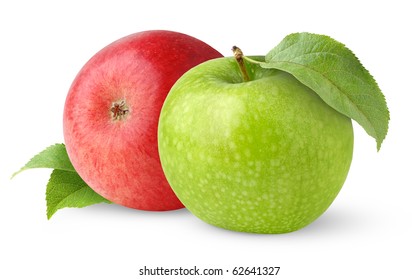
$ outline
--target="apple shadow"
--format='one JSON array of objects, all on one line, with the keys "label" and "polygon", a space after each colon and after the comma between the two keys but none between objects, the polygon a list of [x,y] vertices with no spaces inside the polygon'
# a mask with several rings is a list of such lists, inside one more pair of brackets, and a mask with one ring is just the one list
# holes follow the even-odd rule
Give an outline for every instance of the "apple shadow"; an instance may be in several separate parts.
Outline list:
[{"label": "apple shadow", "polygon": [[353,231],[358,230],[368,224],[365,215],[357,211],[353,210],[346,210],[342,208],[332,208],[334,209],[329,209],[315,221],[303,228],[293,233],[300,234],[304,234],[331,233],[347,233]]},{"label": "apple shadow", "polygon": [[83,209],[85,211],[89,213],[93,213],[99,215],[104,215],[108,217],[111,216],[125,216],[123,217],[144,216],[150,217],[157,216],[171,216],[190,215],[189,211],[185,208],[178,209],[174,210],[164,211],[151,211],[141,210],[130,208],[115,204],[100,203],[98,204],[92,205]]},{"label": "apple shadow", "polygon": [[315,221],[305,227],[293,232],[278,234],[274,234],[254,233],[233,231],[211,225],[197,219],[196,227],[200,230],[205,231],[212,231],[217,234],[225,233],[229,236],[241,236],[245,238],[267,239],[276,238],[292,238],[310,235],[311,236],[321,236],[345,234],[357,231],[370,224],[366,217],[359,212],[338,208],[336,209],[329,209]]},{"label": "apple shadow", "polygon": [[202,221],[197,218],[185,208],[167,211],[147,211],[134,209],[115,204],[109,204],[101,203],[77,210],[83,210],[88,215],[118,218],[122,217],[130,219],[135,218],[155,219],[180,218],[185,222],[185,219],[191,220],[189,226],[194,226],[196,230],[204,232],[212,231],[215,234],[225,234],[235,236],[253,236],[257,238],[264,236],[290,237],[294,237],[310,235],[328,235],[345,234],[359,230],[371,223],[362,212],[353,209],[335,208],[329,209],[315,221],[303,228],[296,231],[282,234],[260,234],[232,231],[211,225]]}]

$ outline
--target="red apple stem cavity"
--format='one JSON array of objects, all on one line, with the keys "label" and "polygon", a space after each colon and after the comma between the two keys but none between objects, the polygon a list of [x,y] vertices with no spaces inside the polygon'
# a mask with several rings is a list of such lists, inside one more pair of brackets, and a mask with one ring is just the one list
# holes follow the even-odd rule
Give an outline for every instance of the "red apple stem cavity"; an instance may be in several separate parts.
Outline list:
[{"label": "red apple stem cavity", "polygon": [[244,56],[243,53],[239,47],[235,46],[233,46],[232,49],[234,56],[239,66],[244,82],[246,82],[250,81],[250,80],[245,64],[243,57]]},{"label": "red apple stem cavity", "polygon": [[129,112],[128,108],[124,100],[119,100],[121,101],[113,102],[110,110],[112,115],[112,119],[115,120],[119,120]]}]

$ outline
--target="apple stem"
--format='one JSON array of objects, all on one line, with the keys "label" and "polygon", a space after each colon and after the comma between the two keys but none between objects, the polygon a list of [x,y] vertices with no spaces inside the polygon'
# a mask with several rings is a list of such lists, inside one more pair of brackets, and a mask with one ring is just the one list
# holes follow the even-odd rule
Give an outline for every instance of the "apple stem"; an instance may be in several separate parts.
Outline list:
[{"label": "apple stem", "polygon": [[246,82],[250,81],[250,80],[245,64],[243,57],[244,57],[243,53],[239,47],[235,46],[233,46],[232,49],[234,56],[239,66],[244,82]]}]

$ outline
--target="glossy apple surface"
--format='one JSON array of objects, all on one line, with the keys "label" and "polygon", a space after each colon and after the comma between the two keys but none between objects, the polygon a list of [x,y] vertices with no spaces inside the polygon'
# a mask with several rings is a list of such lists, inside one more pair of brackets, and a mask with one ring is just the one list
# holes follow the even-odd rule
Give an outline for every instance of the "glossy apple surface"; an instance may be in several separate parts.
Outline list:
[{"label": "glossy apple surface", "polygon": [[297,230],[311,223],[328,208],[339,192],[347,176],[352,158],[353,146],[353,132],[351,120],[325,104],[318,95],[287,73],[276,70],[266,70],[254,65],[248,65],[251,81],[244,83],[234,58],[222,58],[206,62],[190,70],[178,80],[170,92],[164,104],[160,118],[158,133],[159,150],[163,169],[170,184],[181,201],[193,214],[207,223],[230,230],[260,233],[283,233]]},{"label": "glossy apple surface", "polygon": [[171,31],[153,30],[133,34],[115,41],[98,52],[84,65],[71,86],[65,103],[64,114],[64,139],[70,159],[78,173],[91,188],[104,197],[115,203],[133,208],[145,210],[171,210],[183,207],[171,189],[163,173],[158,155],[157,140],[157,124],[162,105],[171,87],[180,76],[194,66],[207,60],[222,56],[219,52],[200,40],[187,35]]}]

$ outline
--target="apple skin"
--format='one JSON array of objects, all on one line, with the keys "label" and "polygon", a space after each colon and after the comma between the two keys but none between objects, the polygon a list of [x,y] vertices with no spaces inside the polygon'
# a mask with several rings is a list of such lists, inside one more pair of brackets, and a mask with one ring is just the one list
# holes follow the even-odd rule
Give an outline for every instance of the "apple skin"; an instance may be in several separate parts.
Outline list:
[{"label": "apple skin", "polygon": [[177,79],[189,69],[204,61],[222,56],[219,52],[200,40],[184,34],[166,30],[152,30],[133,34],[115,41],[98,52],[83,66],[71,86],[65,103],[63,122],[65,144],[70,160],[81,177],[93,190],[114,203],[135,209],[159,211],[179,209],[183,206],[171,189],[162,170],[158,153],[157,140],[157,128],[160,111],[168,92]]},{"label": "apple skin", "polygon": [[243,82],[238,66],[234,58],[222,58],[206,62],[185,73],[172,88],[163,106],[159,122],[158,135],[159,151],[163,169],[172,188],[187,209],[203,221],[219,227],[236,231],[259,233],[284,233],[297,230],[309,224],[322,214],[334,200],[345,181],[351,164],[353,149],[353,130],[351,120],[330,107],[314,92],[302,84],[289,74],[276,70],[265,70],[254,64],[247,65],[251,81]]}]

